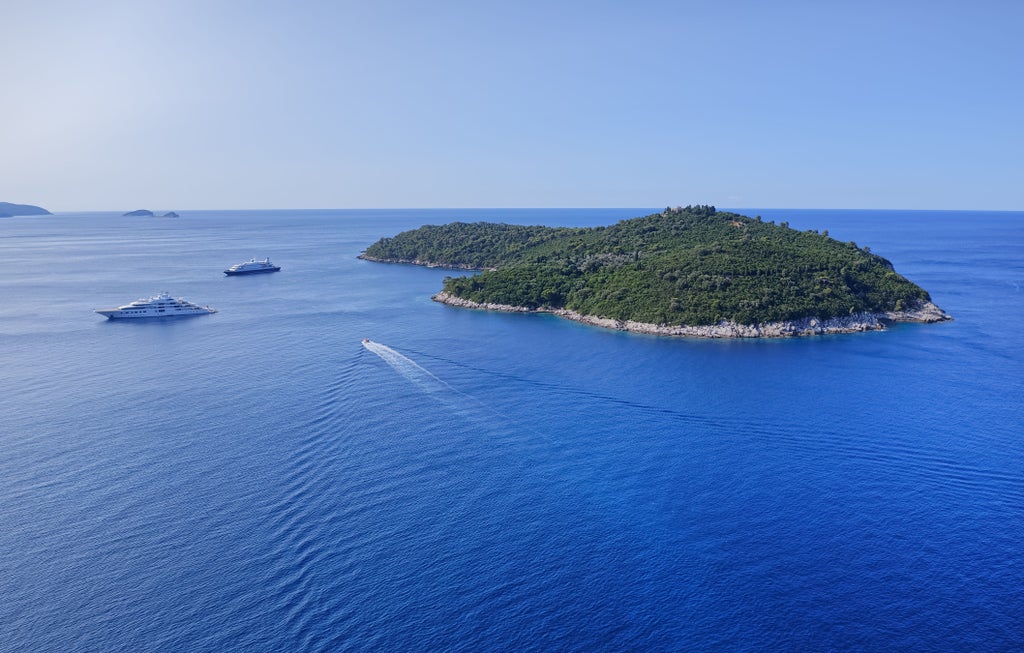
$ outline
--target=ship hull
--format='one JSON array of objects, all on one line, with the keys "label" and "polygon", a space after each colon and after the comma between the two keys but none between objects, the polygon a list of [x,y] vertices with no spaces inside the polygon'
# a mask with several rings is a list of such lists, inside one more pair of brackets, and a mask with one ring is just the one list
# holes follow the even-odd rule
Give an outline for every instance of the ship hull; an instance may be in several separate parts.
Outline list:
[{"label": "ship hull", "polygon": [[274,268],[269,268],[250,270],[243,270],[237,271],[225,270],[224,273],[229,276],[235,276],[270,273],[279,271],[281,267],[272,267]]},{"label": "ship hull", "polygon": [[97,310],[95,312],[106,317],[107,319],[112,320],[116,319],[121,320],[152,319],[191,317],[210,314],[216,312],[215,310],[185,311],[171,311],[144,313],[133,312],[129,313],[122,311],[115,310],[111,311],[103,311]]}]

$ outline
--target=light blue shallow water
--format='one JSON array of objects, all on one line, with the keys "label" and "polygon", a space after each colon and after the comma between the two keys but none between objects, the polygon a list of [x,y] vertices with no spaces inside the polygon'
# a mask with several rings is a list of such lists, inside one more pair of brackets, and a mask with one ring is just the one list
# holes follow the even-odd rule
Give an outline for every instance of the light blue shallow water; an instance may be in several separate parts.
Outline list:
[{"label": "light blue shallow water", "polygon": [[[869,246],[929,292],[957,320],[939,325],[901,325],[886,332],[792,340],[710,341],[651,337],[601,330],[545,316],[497,314],[453,309],[429,301],[449,271],[362,262],[355,256],[377,238],[426,223],[481,220],[573,226],[607,224],[648,210],[275,211],[189,212],[176,219],[135,219],[100,213],[0,219],[0,651],[562,650],[1018,650],[1024,647],[1024,335],[1024,213],[742,210]],[[91,312],[162,290],[220,309],[215,315],[172,321],[116,322]],[[269,256],[284,269],[273,275],[224,277],[223,268],[254,256]]]}]

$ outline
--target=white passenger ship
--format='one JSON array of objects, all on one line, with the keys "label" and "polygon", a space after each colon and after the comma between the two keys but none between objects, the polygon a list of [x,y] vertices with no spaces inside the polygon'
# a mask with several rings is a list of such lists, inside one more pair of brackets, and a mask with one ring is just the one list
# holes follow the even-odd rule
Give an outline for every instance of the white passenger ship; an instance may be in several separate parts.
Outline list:
[{"label": "white passenger ship", "polygon": [[280,270],[280,267],[273,264],[269,261],[269,258],[259,261],[253,258],[246,262],[235,264],[223,272],[229,276],[238,275],[275,272]]},{"label": "white passenger ship", "polygon": [[121,319],[171,317],[181,317],[215,313],[216,309],[206,306],[200,306],[181,298],[173,298],[168,292],[162,292],[156,296],[146,299],[139,299],[128,304],[112,309],[98,309],[94,311],[111,319]]}]

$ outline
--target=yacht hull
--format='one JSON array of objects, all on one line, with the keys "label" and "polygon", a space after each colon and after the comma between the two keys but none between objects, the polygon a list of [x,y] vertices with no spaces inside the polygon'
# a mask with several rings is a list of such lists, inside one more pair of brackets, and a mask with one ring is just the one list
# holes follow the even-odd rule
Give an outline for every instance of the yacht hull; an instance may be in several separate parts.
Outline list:
[{"label": "yacht hull", "polygon": [[258,274],[262,274],[276,272],[280,270],[280,267],[271,267],[273,268],[268,268],[248,270],[238,270],[240,271],[225,270],[224,273],[229,276],[234,276]]},{"label": "yacht hull", "polygon": [[211,314],[217,311],[214,309],[191,312],[161,312],[149,314],[129,314],[119,311],[96,310],[95,312],[106,317],[107,319],[112,320],[116,319],[121,320],[178,318],[183,317],[192,317]]}]

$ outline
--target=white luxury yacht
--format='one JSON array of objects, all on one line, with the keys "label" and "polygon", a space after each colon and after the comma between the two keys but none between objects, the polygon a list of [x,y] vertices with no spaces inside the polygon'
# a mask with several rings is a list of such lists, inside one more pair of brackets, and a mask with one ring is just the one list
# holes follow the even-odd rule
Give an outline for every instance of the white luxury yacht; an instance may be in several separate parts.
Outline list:
[{"label": "white luxury yacht", "polygon": [[98,309],[94,311],[111,319],[151,318],[160,317],[181,317],[215,313],[216,309],[206,306],[200,306],[181,298],[173,298],[168,292],[162,292],[156,296],[146,299],[139,299],[129,304],[112,309]]},{"label": "white luxury yacht", "polygon": [[235,264],[223,272],[228,275],[238,275],[280,271],[280,267],[272,264],[267,257],[260,262],[253,258],[246,262]]}]

